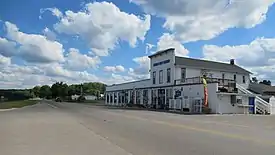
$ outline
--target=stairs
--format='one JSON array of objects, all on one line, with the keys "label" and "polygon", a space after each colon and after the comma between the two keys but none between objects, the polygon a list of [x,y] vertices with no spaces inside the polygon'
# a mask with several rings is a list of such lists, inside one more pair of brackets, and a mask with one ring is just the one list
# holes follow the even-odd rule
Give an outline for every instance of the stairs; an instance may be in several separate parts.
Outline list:
[{"label": "stairs", "polygon": [[250,91],[246,89],[240,85],[236,83],[236,88],[237,86],[238,90],[246,94],[255,95],[255,99],[256,113],[261,114],[270,114],[270,103],[267,102],[255,94]]}]

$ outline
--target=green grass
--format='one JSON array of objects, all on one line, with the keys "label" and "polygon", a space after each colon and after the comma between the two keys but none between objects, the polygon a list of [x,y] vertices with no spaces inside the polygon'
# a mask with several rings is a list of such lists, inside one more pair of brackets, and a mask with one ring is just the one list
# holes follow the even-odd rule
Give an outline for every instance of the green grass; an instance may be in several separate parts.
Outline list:
[{"label": "green grass", "polygon": [[38,101],[32,100],[23,100],[19,101],[10,101],[0,102],[0,109],[7,109],[16,108],[20,108],[25,106],[32,105],[36,104]]}]

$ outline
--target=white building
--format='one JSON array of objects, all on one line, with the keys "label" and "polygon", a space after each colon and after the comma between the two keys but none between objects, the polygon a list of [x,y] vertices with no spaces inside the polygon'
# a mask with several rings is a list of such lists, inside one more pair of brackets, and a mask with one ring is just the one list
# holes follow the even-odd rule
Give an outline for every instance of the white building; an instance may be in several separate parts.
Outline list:
[{"label": "white building", "polygon": [[106,87],[106,104],[111,105],[121,106],[128,103],[137,104],[141,104],[155,108],[179,110],[188,110],[191,112],[201,112],[202,103],[204,96],[203,86],[201,80],[201,78],[204,74],[207,78],[208,99],[209,107],[212,113],[270,113],[270,104],[257,96],[253,93],[247,90],[250,82],[250,72],[236,65],[232,59],[229,63],[223,63],[175,56],[175,48],[170,48],[156,53],[150,56],[150,79],[119,84],[114,84]]}]

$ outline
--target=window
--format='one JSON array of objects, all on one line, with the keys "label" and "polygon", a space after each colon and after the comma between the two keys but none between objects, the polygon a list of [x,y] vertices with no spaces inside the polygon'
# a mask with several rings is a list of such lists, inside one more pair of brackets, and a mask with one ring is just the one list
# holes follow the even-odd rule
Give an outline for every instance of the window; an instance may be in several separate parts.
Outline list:
[{"label": "window", "polygon": [[159,73],[159,84],[162,84],[163,82],[163,70],[160,70]]},{"label": "window", "polygon": [[245,76],[243,76],[243,83],[246,83]]},{"label": "window", "polygon": [[157,83],[156,82],[156,72],[154,70],[153,75],[153,84]]},{"label": "window", "polygon": [[169,67],[167,70],[167,83],[170,83],[171,81],[171,69]]},{"label": "window", "polygon": [[236,81],[236,74],[234,74],[234,81]]},{"label": "window", "polygon": [[183,68],[181,70],[181,80],[184,82],[186,78],[186,70],[187,69]]},{"label": "window", "polygon": [[222,77],[222,81],[224,84],[225,75],[223,72]]}]

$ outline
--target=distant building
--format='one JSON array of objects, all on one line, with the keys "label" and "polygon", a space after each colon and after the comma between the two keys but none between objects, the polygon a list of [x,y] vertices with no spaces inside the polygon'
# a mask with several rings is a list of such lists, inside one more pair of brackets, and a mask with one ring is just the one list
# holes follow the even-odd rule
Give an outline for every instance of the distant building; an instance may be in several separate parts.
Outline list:
[{"label": "distant building", "polygon": [[[96,96],[92,95],[84,95],[85,99],[88,100],[95,100],[98,98]],[[77,100],[80,96],[81,95],[75,95],[77,94],[71,96],[72,101],[73,100]]]},{"label": "distant building", "polygon": [[91,95],[84,95],[85,99],[88,100],[96,100],[97,98],[97,96]]}]

